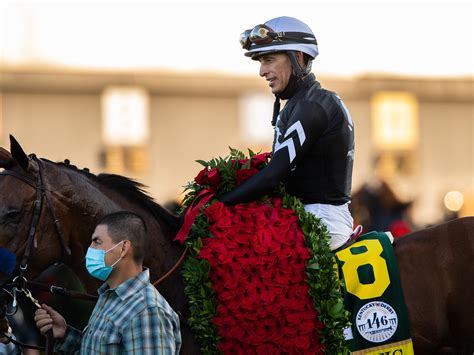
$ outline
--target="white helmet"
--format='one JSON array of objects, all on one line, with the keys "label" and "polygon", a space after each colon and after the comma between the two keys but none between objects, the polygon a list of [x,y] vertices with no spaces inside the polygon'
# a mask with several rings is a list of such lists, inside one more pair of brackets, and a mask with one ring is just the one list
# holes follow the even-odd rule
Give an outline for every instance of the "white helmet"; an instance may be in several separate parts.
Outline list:
[{"label": "white helmet", "polygon": [[316,39],[311,29],[303,22],[295,18],[284,16],[272,19],[268,21],[263,25],[256,25],[253,29],[244,31],[240,36],[240,42],[243,48],[249,50],[244,54],[254,59],[266,53],[286,51],[300,51],[307,54],[313,59],[318,55],[318,48]]}]

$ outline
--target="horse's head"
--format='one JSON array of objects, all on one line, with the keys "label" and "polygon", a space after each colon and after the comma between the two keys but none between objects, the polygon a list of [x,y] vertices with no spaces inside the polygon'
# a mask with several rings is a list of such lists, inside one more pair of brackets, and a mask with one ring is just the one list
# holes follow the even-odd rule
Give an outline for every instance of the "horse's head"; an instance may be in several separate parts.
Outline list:
[{"label": "horse's head", "polygon": [[[26,269],[26,276],[33,277],[50,265],[56,262],[61,261],[72,264],[81,260],[88,242],[84,240],[81,244],[74,240],[72,234],[83,232],[91,234],[93,226],[86,226],[88,214],[95,216],[100,210],[92,211],[90,206],[77,196],[77,186],[81,186],[82,190],[94,188],[86,186],[87,179],[81,178],[81,174],[69,174],[57,164],[38,159],[33,155],[27,155],[16,140],[10,135],[11,146],[10,151],[0,148],[0,178],[0,245],[16,254],[18,262]],[[74,258],[71,257],[71,249],[74,249]],[[86,223],[79,223],[76,218]]]}]

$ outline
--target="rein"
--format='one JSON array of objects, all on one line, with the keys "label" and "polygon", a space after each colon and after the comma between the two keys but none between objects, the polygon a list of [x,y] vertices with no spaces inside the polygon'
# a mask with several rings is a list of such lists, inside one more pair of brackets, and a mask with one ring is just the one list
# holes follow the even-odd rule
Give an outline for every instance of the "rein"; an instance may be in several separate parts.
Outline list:
[{"label": "rein", "polygon": [[[26,283],[29,288],[35,289],[63,296],[91,301],[96,301],[98,298],[98,296],[87,293],[71,290],[63,287],[59,287],[54,285],[48,285],[43,283],[28,281]],[[186,248],[171,269],[162,276],[157,280],[152,283],[153,286],[157,287],[168,279],[182,264],[188,252],[188,248]]]},{"label": "rein", "polygon": [[6,338],[8,341],[9,342],[13,343],[13,344],[22,348],[27,348],[37,350],[44,351],[47,349],[44,347],[34,345],[26,344],[19,341],[18,341],[8,334],[7,333],[3,333],[2,336]]},{"label": "rein", "polygon": [[185,249],[178,260],[172,268],[165,274],[157,280],[158,281],[153,282],[153,286],[157,287],[156,286],[162,283],[170,276],[180,267],[184,260],[187,254],[188,250],[188,248],[185,248]]}]

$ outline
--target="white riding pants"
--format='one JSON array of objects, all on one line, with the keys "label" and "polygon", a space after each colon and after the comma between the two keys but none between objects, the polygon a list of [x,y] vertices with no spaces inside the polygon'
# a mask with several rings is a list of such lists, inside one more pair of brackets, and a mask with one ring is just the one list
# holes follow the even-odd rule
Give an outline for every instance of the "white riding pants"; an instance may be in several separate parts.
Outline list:
[{"label": "white riding pants", "polygon": [[317,204],[310,204],[304,205],[306,211],[321,219],[321,221],[327,228],[331,238],[329,245],[331,250],[334,250],[344,245],[352,233],[353,229],[353,219],[349,210],[349,202],[343,205]]}]

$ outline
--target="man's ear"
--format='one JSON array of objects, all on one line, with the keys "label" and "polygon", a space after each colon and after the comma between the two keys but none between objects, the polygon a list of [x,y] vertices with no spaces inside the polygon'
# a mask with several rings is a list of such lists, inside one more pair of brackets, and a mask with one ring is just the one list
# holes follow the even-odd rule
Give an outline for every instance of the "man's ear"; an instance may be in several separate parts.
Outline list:
[{"label": "man's ear", "polygon": [[304,57],[304,53],[300,51],[297,51],[296,54],[297,59],[299,64],[301,68],[305,68],[306,64],[305,66]]},{"label": "man's ear", "polygon": [[131,255],[133,255],[133,250],[131,241],[125,239],[123,242],[122,250],[124,250],[126,254]]}]

